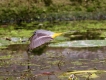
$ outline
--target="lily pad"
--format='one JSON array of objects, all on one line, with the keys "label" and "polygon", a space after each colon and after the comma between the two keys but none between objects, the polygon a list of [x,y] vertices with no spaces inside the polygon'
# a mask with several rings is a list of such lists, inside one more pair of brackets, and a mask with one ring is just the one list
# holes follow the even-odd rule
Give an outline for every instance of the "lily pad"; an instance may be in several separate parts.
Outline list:
[{"label": "lily pad", "polygon": [[76,41],[65,41],[56,43],[52,43],[48,46],[51,47],[97,47],[106,46],[106,40],[78,40]]}]

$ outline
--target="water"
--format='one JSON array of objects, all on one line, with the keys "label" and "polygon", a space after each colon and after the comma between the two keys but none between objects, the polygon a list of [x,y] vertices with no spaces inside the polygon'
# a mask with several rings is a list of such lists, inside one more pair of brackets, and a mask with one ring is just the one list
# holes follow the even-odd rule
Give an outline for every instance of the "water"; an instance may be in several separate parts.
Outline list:
[{"label": "water", "polygon": [[[38,55],[37,56],[35,51],[34,55],[32,52],[29,57],[26,51],[28,45],[24,44],[12,44],[14,45],[9,45],[9,47],[5,49],[5,48],[0,50],[0,79],[9,80],[69,80],[70,78],[70,76],[74,75],[75,78],[81,80],[88,80],[86,79],[93,80],[106,80],[106,72],[105,74],[106,66],[106,47],[104,46],[99,46],[87,47],[84,45],[85,47],[64,47],[53,47],[54,43],[50,48],[50,44],[45,50],[42,54]],[[70,72],[74,71],[77,73],[72,73]],[[86,71],[82,73],[80,71]],[[87,44],[85,40],[85,43]],[[77,72],[78,71],[80,72]]]}]

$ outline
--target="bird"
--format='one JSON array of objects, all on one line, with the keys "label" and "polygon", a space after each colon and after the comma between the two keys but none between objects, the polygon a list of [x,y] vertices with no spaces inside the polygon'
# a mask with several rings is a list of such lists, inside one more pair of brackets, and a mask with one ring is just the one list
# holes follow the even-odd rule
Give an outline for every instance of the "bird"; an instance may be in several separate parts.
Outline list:
[{"label": "bird", "polygon": [[30,43],[28,49],[28,50],[32,50],[40,46],[49,42],[54,39],[54,38],[63,34],[64,33],[57,33],[47,30],[39,29],[41,30],[36,30],[33,34],[29,39]]}]

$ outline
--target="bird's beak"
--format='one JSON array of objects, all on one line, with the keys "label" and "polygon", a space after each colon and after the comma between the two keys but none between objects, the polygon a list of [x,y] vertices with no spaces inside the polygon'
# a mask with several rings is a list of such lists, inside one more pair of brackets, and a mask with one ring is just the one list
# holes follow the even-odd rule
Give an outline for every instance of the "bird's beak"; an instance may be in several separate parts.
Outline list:
[{"label": "bird's beak", "polygon": [[54,38],[61,35],[62,34],[64,33],[54,33],[52,36],[52,38]]}]

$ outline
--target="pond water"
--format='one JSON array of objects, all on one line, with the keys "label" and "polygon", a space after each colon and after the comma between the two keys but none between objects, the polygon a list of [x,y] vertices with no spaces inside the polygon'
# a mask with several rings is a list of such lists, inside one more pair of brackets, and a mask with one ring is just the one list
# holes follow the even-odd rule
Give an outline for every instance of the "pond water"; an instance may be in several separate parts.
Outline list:
[{"label": "pond water", "polygon": [[[106,53],[105,40],[94,40],[96,41],[90,40],[79,40],[81,41],[63,42],[61,44],[57,43],[53,43],[44,49],[43,48],[44,52],[39,49],[39,50],[44,53],[37,55],[35,50],[35,53],[30,53],[30,55],[26,52],[28,44],[12,44],[8,46],[6,47],[8,48],[1,48],[0,51],[0,79],[3,80],[106,80],[106,58]],[[76,44],[78,45],[71,47],[73,46],[66,45],[66,43],[71,44]]]}]

